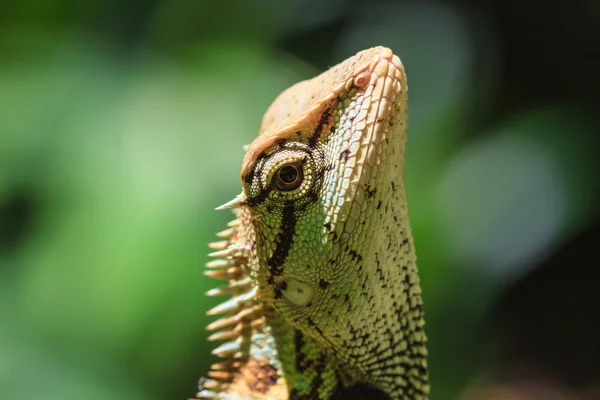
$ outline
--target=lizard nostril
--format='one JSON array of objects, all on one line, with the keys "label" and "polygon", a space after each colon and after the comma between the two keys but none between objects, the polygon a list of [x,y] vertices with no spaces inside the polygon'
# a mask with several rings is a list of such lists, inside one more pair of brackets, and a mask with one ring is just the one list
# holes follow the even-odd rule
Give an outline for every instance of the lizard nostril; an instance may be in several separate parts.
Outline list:
[{"label": "lizard nostril", "polygon": [[285,285],[284,284],[285,289],[282,289],[282,293],[285,298],[293,304],[297,306],[302,307],[308,305],[312,300],[314,295],[314,291],[311,285],[293,278],[291,278],[284,281]]},{"label": "lizard nostril", "polygon": [[364,72],[354,78],[354,85],[358,87],[362,87],[366,85],[369,81],[370,74],[368,72]]}]

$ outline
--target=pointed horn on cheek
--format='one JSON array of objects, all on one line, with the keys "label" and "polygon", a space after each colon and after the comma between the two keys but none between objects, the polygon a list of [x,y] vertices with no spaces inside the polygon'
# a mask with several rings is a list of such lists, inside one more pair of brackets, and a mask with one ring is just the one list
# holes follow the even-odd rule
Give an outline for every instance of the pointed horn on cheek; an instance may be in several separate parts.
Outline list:
[{"label": "pointed horn on cheek", "polygon": [[232,208],[241,206],[246,204],[246,200],[242,193],[233,199],[220,206],[214,209],[218,211]]}]

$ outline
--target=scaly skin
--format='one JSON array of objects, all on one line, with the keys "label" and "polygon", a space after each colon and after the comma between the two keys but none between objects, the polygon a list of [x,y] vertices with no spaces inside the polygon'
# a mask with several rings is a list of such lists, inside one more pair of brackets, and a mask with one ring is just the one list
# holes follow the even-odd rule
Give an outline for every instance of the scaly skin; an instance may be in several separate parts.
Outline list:
[{"label": "scaly skin", "polygon": [[212,379],[202,380],[198,397],[205,399],[329,399],[369,387],[393,399],[426,400],[429,392],[422,301],[403,179],[407,105],[406,77],[401,62],[389,49],[378,47],[363,51],[311,80],[300,82],[282,93],[265,114],[259,136],[248,148],[241,171],[242,193],[222,208],[233,208],[237,218],[220,234],[225,240],[211,244],[217,259],[208,263],[207,275],[227,280],[223,287],[210,291],[209,295],[230,294],[232,298],[208,313],[228,314],[208,327],[218,331],[210,339],[228,341],[213,352],[226,360],[215,365],[209,374]]}]

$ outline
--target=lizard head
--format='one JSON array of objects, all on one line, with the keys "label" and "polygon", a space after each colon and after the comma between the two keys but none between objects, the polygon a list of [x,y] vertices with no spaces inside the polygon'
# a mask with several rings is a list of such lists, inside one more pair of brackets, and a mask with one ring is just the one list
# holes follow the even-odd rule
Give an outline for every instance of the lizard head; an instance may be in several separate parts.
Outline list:
[{"label": "lizard head", "polygon": [[232,294],[232,298],[210,310],[209,314],[231,314],[212,323],[208,328],[220,331],[210,336],[211,340],[230,340],[212,352],[228,361],[213,365],[209,380],[203,380],[199,397],[209,399],[247,398],[252,399],[329,399],[342,387],[364,384],[385,392],[392,398],[426,399],[429,390],[420,288],[403,184],[407,90],[405,73],[400,61],[389,49],[378,47],[363,51],[314,78],[294,85],[279,96],[265,114],[259,135],[248,148],[241,170],[242,193],[218,209],[233,208],[237,218],[219,236],[226,239],[209,245],[215,250],[206,275],[229,281],[227,285],[211,290],[210,295]]},{"label": "lizard head", "polygon": [[400,60],[388,49],[379,47],[365,51],[309,81],[303,81],[282,93],[265,114],[259,136],[249,147],[243,163],[241,175],[243,191],[236,201],[252,230],[254,259],[252,275],[257,282],[259,297],[270,304],[296,328],[320,340],[341,346],[344,338],[338,332],[341,326],[357,326],[365,307],[374,307],[369,297],[377,285],[378,245],[390,226],[392,203],[396,203],[396,219],[405,220],[402,181],[405,134],[406,98],[406,78]]}]

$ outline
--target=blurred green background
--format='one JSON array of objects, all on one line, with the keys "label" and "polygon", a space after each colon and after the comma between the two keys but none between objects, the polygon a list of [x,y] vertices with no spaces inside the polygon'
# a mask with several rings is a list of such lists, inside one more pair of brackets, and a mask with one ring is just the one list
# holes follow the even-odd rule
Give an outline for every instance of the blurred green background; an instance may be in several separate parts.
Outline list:
[{"label": "blurred green background", "polygon": [[385,44],[399,54],[408,72],[410,121],[406,179],[426,306],[433,400],[458,398],[489,399],[596,399],[600,359],[597,244],[599,187],[597,150],[600,55],[600,8],[598,1],[573,1],[554,8],[544,1],[425,1],[273,0],[214,2],[182,0],[150,1],[1,0],[0,5],[0,400],[42,399],[176,400],[194,396],[197,381],[213,361],[206,338],[207,310],[218,301],[202,294],[218,283],[202,275],[209,243],[231,216],[211,209],[238,194],[242,146],[255,138],[263,112],[280,91],[368,47]]}]

